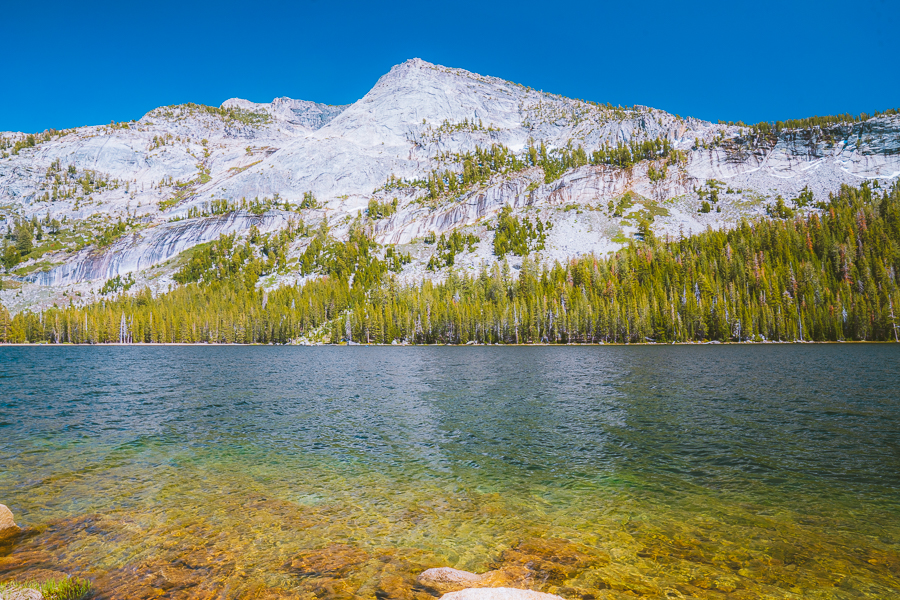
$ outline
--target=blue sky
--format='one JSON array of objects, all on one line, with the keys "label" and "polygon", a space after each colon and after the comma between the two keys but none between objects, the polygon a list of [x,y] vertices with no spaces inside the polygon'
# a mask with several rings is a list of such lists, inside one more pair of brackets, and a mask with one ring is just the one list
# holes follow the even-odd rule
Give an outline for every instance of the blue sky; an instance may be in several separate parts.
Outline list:
[{"label": "blue sky", "polygon": [[896,0],[795,2],[790,0],[742,2],[569,1],[343,2],[312,0],[289,2],[198,2],[163,0],[152,2],[9,2],[4,5],[0,32],[0,130],[38,131],[137,118],[156,106],[190,101],[215,105],[233,96],[263,102],[280,95],[341,105],[357,100],[393,65],[412,57],[499,77],[563,95],[622,105],[644,104],[686,116],[750,122],[900,107],[900,11]]}]

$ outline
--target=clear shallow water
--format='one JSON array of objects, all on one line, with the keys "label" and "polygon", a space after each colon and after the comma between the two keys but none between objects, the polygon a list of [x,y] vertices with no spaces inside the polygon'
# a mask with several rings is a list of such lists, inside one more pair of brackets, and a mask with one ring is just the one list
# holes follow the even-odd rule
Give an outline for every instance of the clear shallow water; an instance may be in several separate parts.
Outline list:
[{"label": "clear shallow water", "polygon": [[900,598],[900,347],[884,345],[493,348],[45,347],[0,348],[0,498],[29,530],[12,545],[0,546],[0,578],[48,567],[91,577],[102,598],[433,598],[433,592],[415,584],[416,573],[434,565],[495,572],[494,581],[579,598],[784,598]]}]

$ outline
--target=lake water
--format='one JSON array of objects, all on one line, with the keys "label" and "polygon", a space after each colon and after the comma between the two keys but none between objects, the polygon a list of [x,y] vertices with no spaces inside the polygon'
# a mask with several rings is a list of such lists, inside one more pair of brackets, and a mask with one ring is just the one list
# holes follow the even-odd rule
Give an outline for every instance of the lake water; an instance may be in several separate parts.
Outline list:
[{"label": "lake water", "polygon": [[0,347],[0,503],[8,504],[27,533],[0,548],[0,579],[47,568],[91,577],[100,598],[396,598],[430,600],[436,592],[416,584],[415,576],[427,567],[448,566],[480,572],[495,570],[494,581],[578,598],[900,598],[900,345],[840,345],[577,347]]}]

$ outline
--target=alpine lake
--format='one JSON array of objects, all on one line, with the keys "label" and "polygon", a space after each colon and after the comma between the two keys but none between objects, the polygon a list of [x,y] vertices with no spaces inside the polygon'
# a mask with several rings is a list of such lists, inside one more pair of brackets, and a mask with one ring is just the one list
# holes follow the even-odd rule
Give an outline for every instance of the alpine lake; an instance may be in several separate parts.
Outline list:
[{"label": "alpine lake", "polygon": [[790,345],[503,347],[0,347],[0,502],[10,507],[24,532],[0,544],[0,580],[26,578],[38,569],[58,571],[91,579],[95,598],[432,599],[441,595],[415,579],[422,570],[442,565],[490,575],[491,584],[539,590],[574,600],[653,598],[900,598],[900,344],[796,344]]}]

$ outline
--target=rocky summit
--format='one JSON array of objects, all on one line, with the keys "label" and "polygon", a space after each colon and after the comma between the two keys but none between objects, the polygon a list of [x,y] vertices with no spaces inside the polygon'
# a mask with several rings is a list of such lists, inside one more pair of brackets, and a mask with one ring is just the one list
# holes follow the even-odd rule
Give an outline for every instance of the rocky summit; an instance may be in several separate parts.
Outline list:
[{"label": "rocky summit", "polygon": [[[713,123],[642,106],[625,107],[564,97],[504,80],[413,59],[393,68],[359,101],[342,107],[280,97],[267,104],[232,98],[218,107],[190,104],[157,108],[135,121],[38,133],[0,132],[0,220],[5,271],[0,300],[12,313],[91,301],[110,295],[149,288],[155,295],[179,285],[173,277],[194,248],[228,234],[241,238],[280,231],[301,222],[308,232],[327,224],[334,239],[346,239],[353,224],[363,221],[383,254],[391,249],[411,258],[396,276],[402,281],[447,277],[449,269],[472,270],[499,259],[491,242],[500,210],[547,225],[545,240],[533,253],[539,261],[556,261],[617,250],[637,235],[678,236],[712,227],[727,228],[774,211],[812,211],[844,184],[885,185],[900,176],[900,116],[894,111],[872,116],[821,118],[752,125]],[[289,269],[259,278],[261,288],[301,282],[308,276]],[[436,238],[456,231],[464,242],[447,260],[432,260],[442,249]],[[306,234],[291,240],[288,257],[298,258],[314,238]],[[523,258],[506,256],[514,270]]]}]

